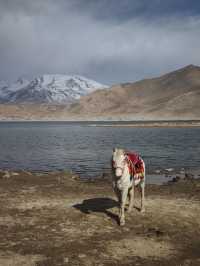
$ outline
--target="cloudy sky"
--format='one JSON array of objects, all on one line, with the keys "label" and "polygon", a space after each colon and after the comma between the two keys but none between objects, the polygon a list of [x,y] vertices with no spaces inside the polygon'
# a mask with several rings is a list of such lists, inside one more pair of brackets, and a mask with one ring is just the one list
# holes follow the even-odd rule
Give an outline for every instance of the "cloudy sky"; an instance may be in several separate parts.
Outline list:
[{"label": "cloudy sky", "polygon": [[12,81],[21,76],[28,78],[47,73],[72,74],[78,74],[88,77],[105,84],[133,81],[147,77],[157,76],[161,74],[189,64],[200,65],[200,0],[96,0],[0,0],[0,79]]}]

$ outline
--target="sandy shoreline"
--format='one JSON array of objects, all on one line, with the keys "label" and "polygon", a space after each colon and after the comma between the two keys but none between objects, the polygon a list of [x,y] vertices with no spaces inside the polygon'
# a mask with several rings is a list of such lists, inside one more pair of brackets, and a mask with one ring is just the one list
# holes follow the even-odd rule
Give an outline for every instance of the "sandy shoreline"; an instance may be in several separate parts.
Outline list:
[{"label": "sandy shoreline", "polygon": [[123,121],[99,120],[70,120],[0,120],[0,124],[9,123],[63,123],[76,125],[77,124],[81,124],[86,126],[97,127],[200,127],[200,120],[174,120],[164,121],[166,120],[160,121],[147,121],[149,120],[143,121]]},{"label": "sandy shoreline", "polygon": [[192,122],[188,121],[188,122],[177,121],[165,122],[166,121],[154,122],[146,121],[137,123],[139,122],[128,123],[130,122],[124,123],[126,122],[120,123],[112,123],[112,122],[108,124],[99,124],[92,123],[88,126],[101,127],[200,127],[200,121]]},{"label": "sandy shoreline", "polygon": [[0,232],[1,236],[0,251],[0,265],[4,266],[11,265],[25,265],[29,266],[36,265],[40,266],[47,265],[96,265],[100,266],[107,265],[145,265],[149,266],[158,265],[200,265],[200,255],[199,251],[200,241],[200,179],[182,180],[163,185],[147,185],[146,194],[146,214],[141,214],[137,209],[139,202],[139,196],[137,192],[136,196],[135,207],[132,213],[126,215],[126,226],[121,228],[118,224],[118,209],[109,179],[89,180],[81,180],[75,175],[65,172],[60,172],[44,174],[23,171],[13,173],[5,178],[5,172],[0,174]]}]

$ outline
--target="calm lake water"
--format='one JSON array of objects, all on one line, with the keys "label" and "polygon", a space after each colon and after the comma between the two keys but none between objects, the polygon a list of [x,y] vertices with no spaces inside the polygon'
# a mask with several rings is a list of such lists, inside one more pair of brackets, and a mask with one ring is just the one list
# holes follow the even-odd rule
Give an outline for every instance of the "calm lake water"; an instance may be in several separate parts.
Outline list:
[{"label": "calm lake water", "polygon": [[183,167],[187,169],[198,169],[200,165],[200,128],[152,128],[118,127],[99,127],[89,126],[83,123],[79,124],[60,122],[2,122],[0,125],[0,169],[22,169],[38,171],[45,171],[69,169],[79,174],[83,177],[92,176],[98,176],[104,172],[108,172],[110,168],[110,159],[113,147],[121,147],[138,152],[145,160],[147,169],[147,173],[151,173],[158,169],[173,168],[179,170]]}]

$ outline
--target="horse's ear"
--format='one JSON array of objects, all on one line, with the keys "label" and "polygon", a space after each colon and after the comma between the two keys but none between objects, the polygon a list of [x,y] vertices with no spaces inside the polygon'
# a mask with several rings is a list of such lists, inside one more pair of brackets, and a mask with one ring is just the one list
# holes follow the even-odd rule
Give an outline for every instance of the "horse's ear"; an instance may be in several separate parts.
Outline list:
[{"label": "horse's ear", "polygon": [[113,148],[113,152],[114,154],[117,150],[117,148]]}]

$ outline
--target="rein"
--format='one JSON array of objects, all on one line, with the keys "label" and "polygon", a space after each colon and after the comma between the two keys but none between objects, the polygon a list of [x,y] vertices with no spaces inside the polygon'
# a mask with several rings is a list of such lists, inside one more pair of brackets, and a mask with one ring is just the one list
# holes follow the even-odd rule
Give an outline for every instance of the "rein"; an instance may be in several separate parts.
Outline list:
[{"label": "rein", "polygon": [[116,168],[115,164],[116,165],[114,161],[113,162],[112,164],[114,169],[120,169],[123,173],[124,169],[124,168],[117,166]]}]

